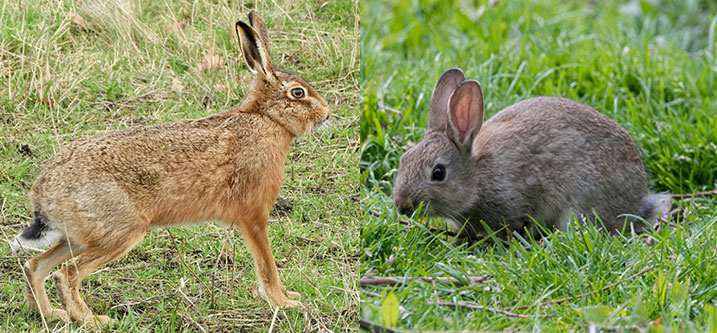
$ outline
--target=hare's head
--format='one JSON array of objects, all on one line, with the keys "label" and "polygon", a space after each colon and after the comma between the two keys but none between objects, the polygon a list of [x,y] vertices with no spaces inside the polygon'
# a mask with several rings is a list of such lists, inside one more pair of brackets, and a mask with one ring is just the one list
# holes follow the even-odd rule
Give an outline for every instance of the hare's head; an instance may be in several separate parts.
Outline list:
[{"label": "hare's head", "polygon": [[473,140],[482,125],[483,109],[483,99],[480,86],[475,80],[466,80],[461,69],[450,69],[442,75],[434,89],[430,105],[430,112],[427,131],[421,141],[402,155],[394,188],[394,202],[400,213],[409,214],[421,203],[430,203],[429,212],[437,215],[460,219],[461,213],[468,210],[476,191],[474,171],[476,166],[471,157],[471,148]]},{"label": "hare's head", "polygon": [[252,111],[264,114],[280,124],[292,134],[297,136],[313,130],[322,125],[329,118],[330,110],[327,103],[307,81],[297,75],[276,70],[273,65],[268,33],[265,22],[258,13],[251,11],[248,16],[250,24],[240,21],[236,23],[236,30],[245,60],[248,66],[257,76],[246,99],[252,104]]}]

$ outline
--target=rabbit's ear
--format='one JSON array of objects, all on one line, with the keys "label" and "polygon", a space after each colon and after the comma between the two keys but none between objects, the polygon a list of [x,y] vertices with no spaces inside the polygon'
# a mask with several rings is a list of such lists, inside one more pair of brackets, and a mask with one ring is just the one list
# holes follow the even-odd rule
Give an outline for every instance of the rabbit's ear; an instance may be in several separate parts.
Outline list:
[{"label": "rabbit's ear", "polygon": [[449,99],[448,106],[448,122],[446,127],[449,138],[455,142],[460,149],[470,153],[473,139],[482,126],[484,109],[483,108],[483,97],[480,85],[476,80],[468,80],[461,83],[455,90]]},{"label": "rabbit's ear", "polygon": [[448,103],[449,98],[458,85],[466,79],[461,69],[457,68],[452,68],[445,72],[438,81],[433,91],[430,104],[430,111],[428,123],[428,128],[438,129],[442,130],[445,129]]},{"label": "rabbit's ear", "polygon": [[249,21],[250,24],[259,35],[261,39],[266,50],[267,54],[271,54],[269,39],[268,32],[265,21],[257,12],[252,10],[248,15]]},{"label": "rabbit's ear", "polygon": [[276,78],[273,67],[271,56],[268,45],[268,41],[265,41],[254,28],[241,21],[236,23],[236,31],[239,38],[243,54],[248,67],[259,76],[268,79],[272,79]]}]

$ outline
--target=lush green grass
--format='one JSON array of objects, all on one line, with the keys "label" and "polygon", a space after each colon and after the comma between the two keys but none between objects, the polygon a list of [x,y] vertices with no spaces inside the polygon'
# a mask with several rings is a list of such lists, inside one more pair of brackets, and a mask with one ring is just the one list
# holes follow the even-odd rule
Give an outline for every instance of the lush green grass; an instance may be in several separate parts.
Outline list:
[{"label": "lush green grass", "polygon": [[[529,1],[467,1],[361,1],[361,172],[363,220],[361,230],[363,252],[360,259],[362,276],[432,276],[489,275],[494,278],[484,285],[469,287],[434,286],[419,282],[392,288],[367,287],[361,301],[361,318],[386,325],[382,305],[390,291],[397,297],[401,308],[399,320],[391,326],[409,329],[501,329],[586,330],[591,321],[604,327],[626,325],[681,331],[717,329],[717,323],[707,324],[706,307],[716,302],[717,220],[716,201],[710,197],[676,203],[686,212],[678,217],[682,232],[663,231],[649,247],[640,235],[608,236],[589,228],[550,235],[539,246],[529,240],[513,239],[504,244],[450,244],[445,236],[433,235],[420,226],[407,231],[399,224],[390,196],[399,156],[423,135],[432,88],[440,75],[448,68],[461,67],[469,78],[477,79],[483,88],[487,118],[517,101],[533,96],[546,95],[572,98],[605,113],[629,130],[643,154],[653,190],[680,193],[715,189],[717,169],[717,48],[717,6],[712,2],[615,1],[597,2]],[[514,308],[593,291],[616,282],[621,282],[610,290],[560,304],[511,311],[529,315],[555,315],[549,318],[522,319],[488,311],[480,311],[430,305],[437,297],[443,301],[461,300],[491,307]],[[659,267],[626,281],[621,280],[655,264]],[[436,227],[446,227],[437,219],[422,220]],[[367,212],[372,209],[384,214],[379,219]],[[659,319],[656,326],[647,325]]]},{"label": "lush green grass", "polygon": [[[63,146],[79,138],[107,133],[133,126],[200,117],[237,106],[246,93],[252,75],[243,63],[233,24],[254,8],[267,20],[277,67],[305,76],[329,102],[334,112],[329,128],[295,140],[287,164],[287,174],[280,195],[282,202],[272,212],[269,235],[284,286],[303,294],[304,309],[282,309],[275,314],[263,299],[250,296],[256,281],[251,257],[237,232],[214,223],[171,229],[153,229],[134,251],[84,280],[82,291],[89,306],[96,313],[119,319],[117,331],[268,331],[295,331],[325,329],[342,330],[357,329],[359,303],[356,282],[358,249],[358,114],[358,3],[350,1],[326,2],[262,2],[113,0],[100,2],[46,1],[3,2],[0,9],[0,203],[1,207],[0,238],[7,241],[29,224],[27,191],[46,159]],[[44,326],[40,317],[30,312],[22,297],[23,279],[19,265],[30,255],[12,256],[7,245],[0,248],[0,332],[76,329],[83,327],[54,321]],[[51,301],[58,303],[53,282],[47,282]],[[211,68],[197,68],[218,57]]]}]

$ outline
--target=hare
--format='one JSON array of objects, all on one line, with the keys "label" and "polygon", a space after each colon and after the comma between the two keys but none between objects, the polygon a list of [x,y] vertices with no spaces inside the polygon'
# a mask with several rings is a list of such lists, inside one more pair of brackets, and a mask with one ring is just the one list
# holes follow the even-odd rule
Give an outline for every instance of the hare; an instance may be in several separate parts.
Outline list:
[{"label": "hare", "polygon": [[[254,260],[260,293],[271,306],[297,306],[299,294],[286,291],[280,281],[267,234],[268,216],[282,184],[285,162],[292,139],[322,125],[330,115],[328,104],[308,82],[298,76],[276,70],[273,65],[265,21],[254,11],[248,14],[250,25],[240,21],[235,26],[246,64],[256,76],[246,97],[237,108],[202,118],[155,126],[137,127],[107,135],[79,140],[69,145],[49,160],[31,187],[30,198],[34,214],[33,224],[16,236],[11,245],[13,250],[52,245],[50,249],[26,262],[23,267],[26,278],[25,298],[32,308],[46,315],[55,315],[63,320],[112,322],[108,316],[94,316],[79,294],[80,282],[93,271],[127,253],[141,241],[150,226],[166,226],[217,219],[239,228]],[[53,273],[64,310],[50,307],[44,281],[51,269],[76,255],[74,262]]]},{"label": "hare", "polygon": [[394,203],[400,213],[409,215],[421,203],[428,203],[428,213],[447,218],[457,230],[463,227],[464,235],[474,239],[487,235],[481,220],[493,231],[504,230],[497,235],[504,237],[514,231],[529,233],[539,238],[539,223],[548,228],[565,230],[573,215],[580,221],[594,221],[596,212],[602,221],[596,223],[614,233],[623,230],[626,220],[639,232],[646,224],[633,216],[655,222],[659,213],[668,214],[671,203],[669,194],[647,195],[646,175],[639,151],[627,131],[614,121],[590,107],[562,98],[537,96],[505,108],[483,124],[483,96],[479,82],[467,80],[459,68],[447,70],[440,78],[433,91],[427,130],[422,140],[401,156],[394,188]]}]

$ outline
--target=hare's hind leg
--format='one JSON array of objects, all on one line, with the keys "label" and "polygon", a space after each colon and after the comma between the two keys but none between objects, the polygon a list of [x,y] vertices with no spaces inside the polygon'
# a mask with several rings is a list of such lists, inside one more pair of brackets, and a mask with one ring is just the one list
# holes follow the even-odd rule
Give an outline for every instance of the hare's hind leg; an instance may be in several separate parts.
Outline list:
[{"label": "hare's hind leg", "polygon": [[95,319],[104,324],[114,321],[110,317],[102,315],[93,316],[91,312],[79,293],[79,288],[83,279],[100,267],[120,257],[128,252],[138,244],[144,237],[146,228],[138,228],[131,234],[113,234],[114,241],[104,246],[89,247],[73,262],[69,262],[66,267],[53,273],[61,300],[71,320],[76,321],[93,322]]},{"label": "hare's hind leg", "polygon": [[38,310],[44,315],[54,315],[65,321],[69,321],[65,311],[59,309],[55,309],[51,307],[45,288],[45,280],[51,270],[74,255],[79,255],[83,250],[70,245],[66,239],[60,239],[56,244],[46,251],[39,255],[29,260],[24,264],[23,268],[26,279],[25,293],[25,298],[32,309]]},{"label": "hare's hind leg", "polygon": [[294,292],[286,291],[280,281],[276,264],[271,250],[267,232],[268,216],[268,212],[262,212],[251,218],[245,218],[239,225],[244,239],[253,257],[259,285],[259,293],[269,302],[271,306],[290,307],[300,305],[300,302],[291,299],[298,299],[301,294]]}]

